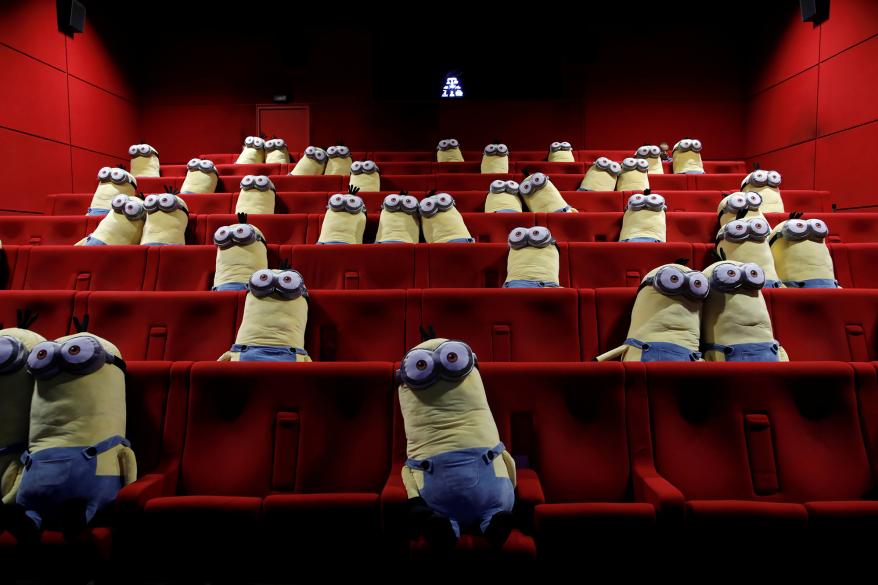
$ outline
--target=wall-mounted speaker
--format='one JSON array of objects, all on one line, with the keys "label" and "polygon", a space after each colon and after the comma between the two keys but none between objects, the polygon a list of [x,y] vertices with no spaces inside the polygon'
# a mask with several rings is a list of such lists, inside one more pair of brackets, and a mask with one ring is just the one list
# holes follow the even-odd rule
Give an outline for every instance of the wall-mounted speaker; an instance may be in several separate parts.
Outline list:
[{"label": "wall-mounted speaker", "polygon": [[800,5],[803,22],[811,22],[815,25],[818,25],[827,20],[829,16],[829,0],[800,0]]},{"label": "wall-mounted speaker", "polygon": [[56,0],[57,15],[59,30],[66,34],[82,33],[85,29],[86,9],[84,5],[78,0]]}]

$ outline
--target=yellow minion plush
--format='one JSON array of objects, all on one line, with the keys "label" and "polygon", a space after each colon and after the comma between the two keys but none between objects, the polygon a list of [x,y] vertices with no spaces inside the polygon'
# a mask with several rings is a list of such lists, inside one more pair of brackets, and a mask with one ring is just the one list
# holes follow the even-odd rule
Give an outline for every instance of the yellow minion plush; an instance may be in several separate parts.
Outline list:
[{"label": "yellow minion plush", "polygon": [[702,144],[700,140],[687,138],[677,142],[674,146],[672,156],[672,168],[674,173],[679,174],[703,174],[704,172],[701,156]]},{"label": "yellow minion plush", "polygon": [[24,469],[15,496],[15,504],[5,510],[6,527],[22,543],[35,543],[43,529],[59,529],[69,536],[82,533],[97,512],[111,505],[120,489],[137,479],[136,459],[125,436],[126,428],[125,364],[117,347],[103,338],[84,332],[85,326],[76,321],[79,333],[35,345],[27,357],[27,370],[36,381],[30,412],[29,446],[22,459]]},{"label": "yellow minion plush", "polygon": [[188,207],[183,199],[172,193],[148,195],[144,201],[144,205],[147,215],[140,242],[141,245],[185,245],[185,234],[188,223]]},{"label": "yellow minion plush", "polygon": [[511,231],[508,238],[509,249],[507,264],[507,277],[504,283],[503,288],[528,288],[559,287],[559,251],[555,240],[548,229],[544,227],[519,227]]},{"label": "yellow minion plush", "polygon": [[160,166],[159,155],[156,149],[148,144],[136,144],[129,147],[128,152],[131,158],[130,165],[132,175],[136,177],[160,177]]},{"label": "yellow minion plush", "polygon": [[779,189],[782,179],[781,174],[777,171],[756,170],[748,174],[741,183],[741,190],[745,192],[754,192],[759,194],[762,199],[762,213],[784,213],[784,204]]},{"label": "yellow minion plush", "polygon": [[710,281],[710,292],[703,305],[702,318],[701,349],[706,361],[728,361],[767,362],[788,361],[785,351],[774,337],[771,320],[761,290],[765,282],[765,275],[761,267],[754,263],[743,264],[738,262],[723,260],[708,266],[703,273]]},{"label": "yellow minion plush", "polygon": [[500,179],[491,182],[485,202],[485,213],[491,213],[522,212],[522,203],[519,194],[520,184],[515,181],[507,181]]},{"label": "yellow minion plush", "polygon": [[367,192],[375,192],[380,191],[380,170],[378,166],[374,161],[367,160],[365,161],[359,161],[352,163],[350,170],[350,179],[349,183],[350,187],[355,187],[359,190]]},{"label": "yellow minion plush", "polygon": [[724,197],[719,204],[717,210],[720,228],[732,220],[739,219],[761,218],[765,219],[761,209],[763,202],[762,198],[757,192],[736,192]]},{"label": "yellow minion plush", "polygon": [[337,194],[330,196],[317,244],[362,244],[367,219],[365,205],[363,199],[357,195],[359,189],[350,186],[348,194]]},{"label": "yellow minion plush", "polygon": [[326,151],[318,147],[308,146],[305,150],[302,157],[290,173],[290,175],[298,176],[311,175],[323,175],[327,162],[328,156]]},{"label": "yellow minion plush", "polygon": [[447,193],[431,194],[430,194],[419,202],[419,209],[425,241],[429,243],[471,243],[475,241],[469,233],[462,216],[456,208],[454,198]]},{"label": "yellow minion plush", "polygon": [[349,176],[351,173],[352,160],[350,150],[347,146],[339,145],[329,147],[326,152],[328,159],[324,174],[329,175],[338,175]]},{"label": "yellow minion plush", "polygon": [[575,162],[572,150],[572,146],[569,142],[565,141],[560,142],[556,141],[551,144],[549,148],[549,153],[547,159],[550,162]]},{"label": "yellow minion plush", "polygon": [[620,164],[605,157],[599,157],[589,169],[583,179],[578,189],[580,191],[615,191],[617,180],[623,169]]},{"label": "yellow minion plush", "polygon": [[273,183],[268,176],[261,175],[257,176],[251,175],[246,175],[242,180],[240,184],[240,191],[235,210],[236,213],[259,214],[273,214],[275,210],[276,189]]},{"label": "yellow minion plush", "polygon": [[647,189],[641,194],[635,194],[629,197],[624,213],[620,235],[620,242],[650,242],[657,243],[666,241],[666,205],[664,197]]},{"label": "yellow minion plush", "polygon": [[279,138],[276,138],[265,141],[265,162],[271,164],[290,164],[290,156],[288,147],[284,140]]},{"label": "yellow minion plush", "polygon": [[437,162],[464,162],[458,139],[450,139],[440,140],[437,146]]},{"label": "yellow minion plush", "polygon": [[561,195],[560,191],[556,188],[547,175],[538,172],[529,176],[520,183],[519,191],[526,205],[531,212],[540,213],[556,212],[560,213],[569,212],[577,212],[577,210],[568,204]]},{"label": "yellow minion plush", "polygon": [[648,174],[664,174],[661,155],[662,153],[660,146],[656,145],[643,145],[636,150],[634,154],[635,158],[647,160],[648,166]]},{"label": "yellow minion plush", "polygon": [[140,244],[146,216],[146,210],[143,202],[140,198],[119,194],[111,202],[112,212],[107,214],[100,222],[94,232],[75,244],[84,246],[107,245],[135,245]]},{"label": "yellow minion plush", "polygon": [[646,362],[661,361],[700,361],[699,339],[702,305],[710,290],[709,281],[705,275],[680,264],[667,264],[650,271],[641,282],[633,308],[627,338],[621,346],[596,357],[597,362],[615,359]]},{"label": "yellow minion plush", "polygon": [[214,243],[217,247],[216,262],[213,291],[234,291],[247,290],[247,285],[249,278],[254,272],[267,268],[268,264],[266,242],[262,233],[257,227],[247,223],[247,213],[238,213],[238,224],[220,227],[214,234]]},{"label": "yellow minion plush", "polygon": [[509,172],[509,151],[507,145],[500,143],[488,144],[484,149],[480,169],[481,174],[505,174]]},{"label": "yellow minion plush", "polygon": [[27,357],[34,346],[46,341],[42,336],[28,329],[37,316],[28,311],[19,310],[17,328],[0,329],[0,379],[3,389],[0,393],[0,452],[0,498],[3,504],[13,503],[22,469],[19,459],[28,446],[29,418],[34,386],[34,379],[26,369]]},{"label": "yellow minion plush", "polygon": [[380,243],[418,243],[420,234],[419,211],[418,200],[404,192],[386,196],[383,202],[375,242]]},{"label": "yellow minion plush", "polygon": [[195,194],[214,193],[216,189],[218,181],[218,172],[215,165],[212,161],[204,159],[193,158],[187,164],[187,174],[180,189],[182,194]]},{"label": "yellow minion plush", "polygon": [[802,220],[800,213],[792,213],[790,219],[775,226],[771,233],[769,243],[779,277],[788,288],[840,288],[834,274],[834,266],[829,250],[824,241],[829,232],[825,222],[819,219]]},{"label": "yellow minion plush", "polygon": [[89,216],[105,215],[110,212],[112,200],[119,194],[136,196],[137,181],[135,177],[123,169],[119,168],[103,167],[98,174],[98,184],[87,212]]},{"label": "yellow minion plush", "polygon": [[240,154],[235,164],[257,164],[266,162],[265,141],[261,137],[255,136],[249,136],[245,138],[241,154]]},{"label": "yellow minion plush", "polygon": [[218,361],[245,361],[306,362],[312,361],[303,347],[308,315],[307,291],[300,273],[294,270],[284,269],[277,270],[263,269],[252,274],[249,280],[242,321],[235,342],[230,349],[221,356]]},{"label": "yellow minion plush", "polygon": [[479,374],[476,356],[467,344],[461,341],[438,338],[425,341],[411,349],[403,358],[397,374],[399,400],[407,441],[407,459],[402,469],[402,478],[409,500],[409,519],[413,533],[424,536],[431,545],[444,548],[454,546],[462,531],[472,530],[485,535],[494,546],[503,545],[512,530],[516,479],[515,462],[499,438],[499,434],[487,400],[482,380]]},{"label": "yellow minion plush", "polygon": [[649,164],[647,160],[630,157],[624,159],[621,165],[621,172],[616,183],[615,190],[619,191],[630,190],[642,191],[649,188],[649,183],[648,174]]},{"label": "yellow minion plush", "polygon": [[722,225],[716,236],[716,254],[723,260],[728,260],[745,264],[755,264],[761,267],[765,276],[765,282],[762,288],[782,288],[783,285],[776,269],[774,260],[768,240],[771,229],[766,219],[760,215],[755,216],[748,219],[743,218],[745,211],[743,207],[738,212],[743,219],[734,219]]}]

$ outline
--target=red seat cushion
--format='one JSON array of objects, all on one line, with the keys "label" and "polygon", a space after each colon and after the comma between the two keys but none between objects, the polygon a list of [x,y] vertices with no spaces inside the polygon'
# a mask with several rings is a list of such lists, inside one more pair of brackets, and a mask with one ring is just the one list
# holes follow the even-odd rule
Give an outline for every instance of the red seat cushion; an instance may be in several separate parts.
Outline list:
[{"label": "red seat cushion", "polygon": [[16,287],[28,290],[74,290],[78,291],[99,290],[138,291],[143,289],[149,248],[140,246],[41,246],[32,248],[26,252],[27,269],[25,274],[20,275]]},{"label": "red seat cushion", "polygon": [[293,246],[290,252],[291,266],[300,272],[304,278],[307,287],[311,290],[323,289],[336,290],[380,289],[398,289],[415,288],[415,244],[383,244],[375,246],[347,246],[303,245]]}]

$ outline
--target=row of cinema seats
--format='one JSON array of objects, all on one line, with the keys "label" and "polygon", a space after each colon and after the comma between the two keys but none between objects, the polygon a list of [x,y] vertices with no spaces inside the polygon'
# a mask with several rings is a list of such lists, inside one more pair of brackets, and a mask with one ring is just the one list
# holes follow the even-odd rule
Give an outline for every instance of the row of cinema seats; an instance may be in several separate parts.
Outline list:
[{"label": "row of cinema seats", "polygon": [[[421,340],[419,328],[433,326],[439,336],[466,340],[482,361],[513,362],[552,362],[587,361],[622,344],[626,336],[636,292],[635,287],[594,289],[442,289],[310,291],[305,347],[314,361],[396,361]],[[90,315],[89,330],[116,343],[127,360],[215,360],[231,346],[242,318],[246,292],[133,292],[1,291],[0,296],[0,323],[14,324],[17,309],[30,309],[40,314],[34,329],[50,339],[71,333],[71,318]],[[839,361],[869,361],[878,359],[878,289],[772,289],[764,293],[777,339],[784,345],[792,361],[834,360]]]},{"label": "row of cinema seats", "polygon": [[[771,528],[809,527],[813,534],[852,535],[852,528],[878,528],[878,502],[872,500],[878,486],[878,379],[875,364],[822,362],[777,364],[495,364],[482,362],[479,369],[502,441],[514,456],[518,467],[516,527],[501,554],[507,562],[571,553],[578,562],[596,552],[598,543],[621,534],[616,554],[637,559],[636,541],[642,535],[679,528],[707,528],[757,538]],[[243,562],[251,580],[303,570],[328,550],[335,561],[368,560],[358,571],[367,571],[389,550],[405,552],[403,533],[406,495],[398,474],[405,457],[405,439],[395,391],[392,363],[342,364],[245,364],[128,362],[128,436],[139,460],[140,479],[120,492],[112,529],[95,530],[108,555],[111,543],[129,578],[139,571],[160,574],[181,561],[223,573]],[[470,554],[483,552],[484,544],[465,536]],[[0,555],[14,554],[7,535],[0,542]],[[661,546],[652,536],[647,547]]]},{"label": "row of cinema seats", "polygon": [[[309,290],[368,290],[377,289],[500,288],[506,280],[508,244],[400,244],[372,246],[268,245],[269,266],[278,267],[285,261],[301,273]],[[155,247],[139,246],[8,246],[0,251],[0,289],[27,290],[121,291],[207,291],[213,286],[217,249],[213,245]],[[690,267],[702,270],[717,260],[711,244],[667,243],[663,244],[602,242],[588,243],[562,243],[558,244],[560,255],[559,284],[564,287],[584,288],[637,287],[647,272],[660,265],[687,259]],[[878,288],[878,244],[829,244],[837,279],[843,288]]]},{"label": "row of cinema seats", "polygon": [[[616,191],[594,192],[566,191],[561,193],[566,201],[580,212],[617,212],[623,210],[629,198],[636,191]],[[725,195],[722,191],[661,191],[670,212],[716,212],[718,205]],[[329,197],[335,193],[319,191],[315,192],[280,192],[275,195],[275,214],[308,213],[321,213],[325,211]],[[831,212],[832,204],[829,191],[795,190],[784,190],[782,195],[786,209],[805,212]],[[183,195],[191,214],[226,214],[234,212],[237,203],[238,193]],[[47,198],[46,215],[81,215],[91,202],[92,194],[52,194]],[[476,191],[456,191],[452,193],[456,208],[463,213],[483,212],[485,207],[486,190]],[[365,192],[361,194],[368,212],[378,212],[385,197],[393,191]],[[428,192],[414,192],[409,193],[421,200]]]},{"label": "row of cinema seats", "polygon": [[[463,219],[471,235],[478,243],[506,243],[513,228],[539,225],[547,227],[558,242],[618,242],[623,220],[623,212],[545,213],[462,213]],[[0,240],[5,245],[55,245],[75,243],[94,231],[102,216],[0,216]],[[325,213],[315,214],[251,215],[247,220],[262,231],[267,242],[280,245],[317,243]],[[824,220],[829,228],[828,243],[863,243],[878,242],[878,225],[871,213],[807,213],[805,219],[816,217]],[[717,214],[708,212],[671,212],[666,215],[666,238],[668,242],[699,243],[714,243],[718,228]],[[202,215],[190,214],[185,236],[187,244],[211,244],[217,228],[239,222],[233,214]],[[363,243],[374,243],[381,213],[368,213]],[[788,214],[765,214],[771,226],[788,219]]]}]

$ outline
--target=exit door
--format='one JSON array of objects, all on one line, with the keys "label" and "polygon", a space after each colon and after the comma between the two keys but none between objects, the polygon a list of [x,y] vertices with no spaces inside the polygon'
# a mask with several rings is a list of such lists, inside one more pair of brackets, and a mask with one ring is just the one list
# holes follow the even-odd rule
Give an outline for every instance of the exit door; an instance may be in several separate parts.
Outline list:
[{"label": "exit door", "polygon": [[310,145],[310,114],[308,106],[302,106],[259,106],[258,111],[260,132],[268,139],[275,137],[284,139],[290,151],[302,152]]}]

